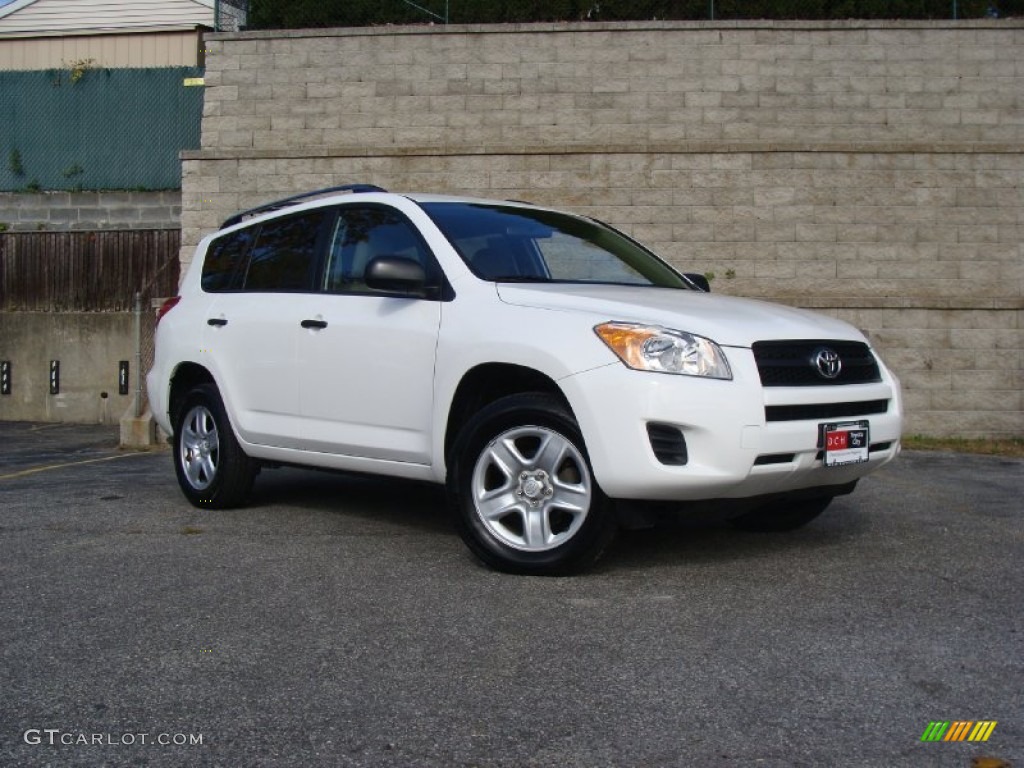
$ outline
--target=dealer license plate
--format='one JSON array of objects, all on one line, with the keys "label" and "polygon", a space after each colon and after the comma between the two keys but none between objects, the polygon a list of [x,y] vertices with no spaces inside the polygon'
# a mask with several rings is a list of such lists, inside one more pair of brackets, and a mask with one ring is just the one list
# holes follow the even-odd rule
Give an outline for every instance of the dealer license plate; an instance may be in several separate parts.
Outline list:
[{"label": "dealer license plate", "polygon": [[869,458],[869,421],[857,421],[856,422],[828,423],[820,425],[821,443],[824,449],[824,467],[834,467],[867,462]]}]

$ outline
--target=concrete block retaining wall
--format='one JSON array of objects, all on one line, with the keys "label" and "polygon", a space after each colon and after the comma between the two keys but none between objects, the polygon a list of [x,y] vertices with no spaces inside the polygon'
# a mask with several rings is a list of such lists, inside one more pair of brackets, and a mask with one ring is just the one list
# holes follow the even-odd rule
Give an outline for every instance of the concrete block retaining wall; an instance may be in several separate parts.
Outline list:
[{"label": "concrete block retaining wall", "polygon": [[987,22],[786,22],[585,24],[253,32],[211,36],[201,151],[185,153],[182,206],[183,264],[200,236],[233,211],[300,190],[359,180],[398,190],[452,192],[533,200],[600,216],[645,241],[680,267],[715,273],[714,290],[782,301],[843,317],[863,328],[905,381],[909,433],[973,436],[1024,436],[1024,152],[1024,22],[1004,20]]},{"label": "concrete block retaining wall", "polygon": [[7,231],[41,231],[128,229],[158,229],[175,228],[180,225],[180,190],[155,192],[82,192],[0,193],[0,225]]}]

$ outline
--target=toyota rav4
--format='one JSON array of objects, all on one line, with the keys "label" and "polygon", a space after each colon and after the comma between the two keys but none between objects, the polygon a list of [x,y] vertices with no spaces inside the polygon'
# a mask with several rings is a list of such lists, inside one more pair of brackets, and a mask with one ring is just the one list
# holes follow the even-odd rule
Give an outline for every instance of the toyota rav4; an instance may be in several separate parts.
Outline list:
[{"label": "toyota rav4", "polygon": [[457,529],[472,552],[491,567],[517,573],[552,574],[578,571],[598,558],[620,526],[640,526],[669,506],[683,515],[715,514],[749,530],[790,530],[807,523],[864,477],[899,453],[902,415],[899,384],[858,330],[837,319],[758,301],[711,295],[702,275],[680,273],[633,239],[594,219],[517,202],[392,193],[367,185],[348,185],[289,198],[235,215],[200,243],[177,296],[162,306],[148,388],[154,418],[173,441],[173,460],[180,487],[192,505],[219,509],[244,503],[262,466],[297,465],[446,483]]}]

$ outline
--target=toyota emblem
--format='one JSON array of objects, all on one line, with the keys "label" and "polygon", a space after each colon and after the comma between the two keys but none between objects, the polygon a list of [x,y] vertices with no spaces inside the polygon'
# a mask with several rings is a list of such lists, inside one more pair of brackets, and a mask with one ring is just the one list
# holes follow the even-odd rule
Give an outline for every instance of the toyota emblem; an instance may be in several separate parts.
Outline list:
[{"label": "toyota emblem", "polygon": [[823,347],[816,350],[812,359],[821,377],[832,380],[838,377],[842,368],[842,363],[839,354],[830,348]]}]

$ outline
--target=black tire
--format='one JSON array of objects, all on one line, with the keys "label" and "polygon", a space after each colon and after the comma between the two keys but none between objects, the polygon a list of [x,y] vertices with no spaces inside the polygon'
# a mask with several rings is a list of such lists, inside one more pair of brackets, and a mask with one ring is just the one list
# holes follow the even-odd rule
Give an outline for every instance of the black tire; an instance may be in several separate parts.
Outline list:
[{"label": "black tire", "polygon": [[596,482],[578,425],[564,404],[546,394],[521,394],[501,398],[475,414],[459,432],[450,461],[448,485],[456,526],[467,547],[485,564],[503,572],[530,575],[569,575],[595,563],[615,536],[616,524],[613,507]]},{"label": "black tire", "polygon": [[731,525],[737,529],[754,532],[785,532],[795,530],[808,524],[822,514],[832,501],[832,496],[788,502],[784,501],[777,501],[732,520]]},{"label": "black tire", "polygon": [[249,496],[258,466],[239,446],[217,389],[213,384],[202,384],[189,391],[175,416],[173,448],[173,458],[178,482],[186,498],[196,507],[223,509],[243,504]]}]

